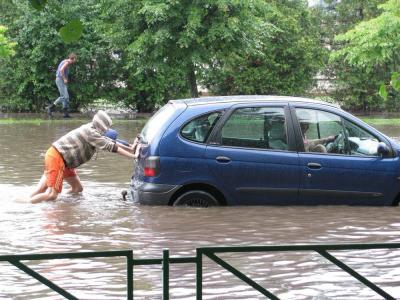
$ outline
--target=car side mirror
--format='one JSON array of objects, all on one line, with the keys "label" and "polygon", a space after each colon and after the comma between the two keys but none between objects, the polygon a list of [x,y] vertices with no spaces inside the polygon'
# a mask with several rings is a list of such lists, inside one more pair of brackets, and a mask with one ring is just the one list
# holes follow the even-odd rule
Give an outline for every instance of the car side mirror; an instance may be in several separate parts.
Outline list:
[{"label": "car side mirror", "polygon": [[390,152],[390,148],[383,142],[379,142],[377,149],[377,153],[382,157],[383,157],[387,156]]}]

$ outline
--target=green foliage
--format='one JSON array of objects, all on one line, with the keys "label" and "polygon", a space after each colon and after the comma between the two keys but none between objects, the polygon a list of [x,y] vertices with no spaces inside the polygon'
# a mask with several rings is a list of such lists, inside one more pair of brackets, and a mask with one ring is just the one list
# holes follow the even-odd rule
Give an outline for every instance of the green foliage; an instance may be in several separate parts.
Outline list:
[{"label": "green foliage", "polygon": [[388,92],[388,101],[384,102],[379,95],[379,88],[390,73],[387,69],[375,65],[368,67],[364,65],[357,65],[351,64],[342,56],[338,56],[336,53],[345,47],[346,43],[335,38],[335,36],[342,34],[354,28],[358,24],[372,19],[380,15],[380,11],[378,6],[386,0],[372,0],[368,1],[360,0],[349,0],[345,1],[333,0],[327,0],[328,6],[324,9],[320,11],[320,17],[323,22],[323,27],[324,41],[327,48],[329,48],[331,53],[329,61],[326,61],[326,67],[324,72],[324,76],[330,79],[332,84],[332,88],[329,92],[332,97],[346,109],[367,111],[369,110],[398,109],[393,99],[394,94]]},{"label": "green foliage", "polygon": [[[391,97],[394,102],[397,97],[398,85],[398,76],[389,74],[398,70],[400,43],[400,0],[390,0],[385,3],[378,6],[383,11],[377,16],[368,20],[364,20],[356,25],[354,28],[336,37],[336,41],[341,44],[341,47],[331,54],[331,61],[343,61],[349,64],[355,68],[362,69],[367,73],[376,78],[378,73],[380,76],[380,80],[375,80],[375,90],[380,86],[378,94],[385,100]],[[389,77],[393,77],[391,81],[395,86],[392,86],[393,92],[387,91],[387,85],[378,83],[383,81],[387,82]]]},{"label": "green foliage", "polygon": [[[108,32],[123,52],[129,69],[134,70],[135,75],[139,75],[147,79],[150,72],[152,76],[170,77],[171,72],[176,79],[181,76],[178,89],[180,94],[185,91],[191,91],[192,96],[197,96],[197,75],[203,72],[219,53],[250,53],[258,51],[263,39],[270,31],[270,26],[262,16],[268,7],[265,1],[258,0],[240,1],[234,0],[214,1],[210,0],[192,1],[181,0],[161,1],[145,0],[135,1],[120,0],[112,2],[103,1],[104,15],[109,22]],[[182,80],[186,81],[185,88],[181,86]]]},{"label": "green foliage", "polygon": [[2,26],[0,26],[0,58],[3,58],[12,56],[16,53],[15,52],[13,49],[17,43],[11,42],[5,37],[6,27]]},{"label": "green foliage", "polygon": [[[374,109],[399,110],[400,77],[398,66],[400,42],[400,0],[326,0],[324,9],[309,9],[307,0],[219,0],[134,0],[64,0],[0,1],[0,20],[7,30],[0,26],[0,56],[15,53],[13,59],[0,59],[0,108],[18,111],[39,111],[59,95],[54,82],[57,65],[71,52],[78,54],[78,62],[70,68],[71,82],[69,89],[73,108],[87,105],[99,98],[127,106],[140,112],[150,112],[170,99],[198,95],[197,86],[202,84],[216,94],[269,94],[304,95],[313,87],[315,75],[325,66],[324,75],[333,80],[334,88],[328,96],[346,108],[367,110]],[[335,51],[328,60],[330,50]]]},{"label": "green foliage", "polygon": [[64,26],[60,28],[59,33],[61,37],[65,43],[70,43],[75,42],[80,38],[82,34],[83,28],[82,22],[79,20],[73,20]]},{"label": "green foliage", "polygon": [[375,65],[382,65],[388,62],[391,62],[399,57],[400,43],[400,0],[391,0],[386,3],[379,6],[384,11],[377,17],[360,23],[353,29],[343,34],[337,36],[336,40],[340,42],[345,42],[344,47],[333,53],[332,58],[342,57],[352,65],[357,65],[371,68]]},{"label": "green foliage", "polygon": [[43,10],[47,3],[47,0],[29,0],[29,1],[34,8],[38,10]]},{"label": "green foliage", "polygon": [[381,84],[379,91],[379,95],[385,100],[387,100],[387,98],[388,94],[386,88],[384,84]]},{"label": "green foliage", "polygon": [[270,6],[265,15],[266,21],[274,26],[269,35],[263,37],[262,44],[258,45],[258,51],[252,53],[238,52],[219,53],[212,63],[211,67],[206,69],[203,80],[206,86],[210,88],[213,93],[220,94],[275,94],[296,95],[303,94],[312,86],[314,77],[323,64],[323,58],[326,52],[320,45],[320,33],[315,19],[310,13],[306,1],[277,1],[269,1]]},{"label": "green foliage", "polygon": [[[82,21],[78,20],[73,20],[64,26],[60,28],[59,33],[64,42],[69,43],[77,41],[80,37],[82,33],[83,29]],[[40,10],[44,9],[47,3],[47,0],[30,0],[31,5],[35,8],[35,9]]]},{"label": "green foliage", "polygon": [[[18,1],[14,1],[9,4],[2,2],[0,6],[0,16],[8,20],[9,36],[18,43],[15,47],[15,55],[13,59],[3,63],[0,69],[0,105],[3,109],[31,111],[41,111],[51,101],[55,100],[58,96],[58,91],[55,84],[55,72],[59,62],[71,52],[75,52],[78,56],[78,62],[71,67],[69,89],[72,107],[89,104],[97,98],[109,96],[115,88],[115,76],[117,64],[116,60],[112,57],[109,43],[103,40],[96,31],[92,21],[99,13],[99,8],[95,0],[84,1],[78,0],[69,0],[67,4],[53,0],[48,2],[45,10],[34,10],[29,4]],[[78,18],[83,25],[82,38],[67,44],[59,37],[58,30],[70,22]]]},{"label": "green foliage", "polygon": [[390,83],[394,90],[398,92],[400,92],[400,72],[394,72],[391,77],[391,79]]},{"label": "green foliage", "polygon": [[337,57],[344,57],[346,61],[353,65],[358,65],[372,68],[376,64],[381,65],[392,61],[394,57],[398,57],[398,52],[400,49],[400,4],[399,0],[391,0],[379,7],[384,10],[379,16],[370,20],[359,23],[355,28],[343,34],[337,36],[336,40],[340,42],[346,42],[345,46],[341,49],[335,52],[332,56],[333,60]]}]

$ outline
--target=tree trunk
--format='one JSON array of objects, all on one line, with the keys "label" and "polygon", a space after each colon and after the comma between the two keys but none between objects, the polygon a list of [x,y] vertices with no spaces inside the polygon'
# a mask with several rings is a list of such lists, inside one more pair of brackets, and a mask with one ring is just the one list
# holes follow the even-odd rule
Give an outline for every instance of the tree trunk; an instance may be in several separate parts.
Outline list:
[{"label": "tree trunk", "polygon": [[188,70],[187,77],[190,89],[191,95],[194,98],[198,98],[199,96],[197,86],[197,84],[195,70],[193,63],[189,63],[188,66]]},{"label": "tree trunk", "polygon": [[368,103],[365,99],[367,95],[365,94],[361,94],[360,97],[361,102],[362,100],[363,112],[365,114],[367,114],[368,104]]}]

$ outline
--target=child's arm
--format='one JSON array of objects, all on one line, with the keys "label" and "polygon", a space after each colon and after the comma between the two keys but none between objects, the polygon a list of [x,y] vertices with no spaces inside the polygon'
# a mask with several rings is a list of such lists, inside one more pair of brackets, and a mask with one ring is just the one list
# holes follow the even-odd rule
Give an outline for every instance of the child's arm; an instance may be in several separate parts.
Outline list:
[{"label": "child's arm", "polygon": [[135,153],[133,153],[129,152],[124,149],[119,145],[118,146],[117,153],[119,153],[121,155],[131,158],[138,158],[139,156],[140,146],[135,149],[136,150]]},{"label": "child's arm", "polygon": [[126,142],[127,143],[125,144],[120,142],[125,142],[117,139],[116,142],[118,146],[129,152],[134,153],[138,152],[138,146],[140,143],[139,134],[135,139],[132,145]]},{"label": "child's arm", "polygon": [[133,152],[133,147],[132,147],[133,145],[128,144],[129,146],[126,145],[121,143],[117,140],[116,142],[118,146],[119,147],[125,150],[126,151],[133,153],[134,151]]}]

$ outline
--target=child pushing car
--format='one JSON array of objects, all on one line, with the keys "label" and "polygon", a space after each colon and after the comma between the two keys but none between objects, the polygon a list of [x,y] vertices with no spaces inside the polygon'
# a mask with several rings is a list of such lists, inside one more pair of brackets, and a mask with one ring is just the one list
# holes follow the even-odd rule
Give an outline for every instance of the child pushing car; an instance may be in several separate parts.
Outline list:
[{"label": "child pushing car", "polygon": [[112,121],[106,112],[99,110],[93,118],[92,122],[83,125],[71,131],[54,142],[45,154],[45,161],[44,172],[36,189],[30,196],[30,203],[38,203],[44,201],[55,201],[61,192],[64,178],[71,188],[67,193],[77,193],[82,192],[83,188],[79,177],[77,173],[76,168],[90,160],[98,150],[102,150],[120,154],[129,158],[137,158],[139,154],[140,148],[137,138],[131,146],[129,143],[124,145],[116,140],[111,139],[105,135],[112,125]]}]

